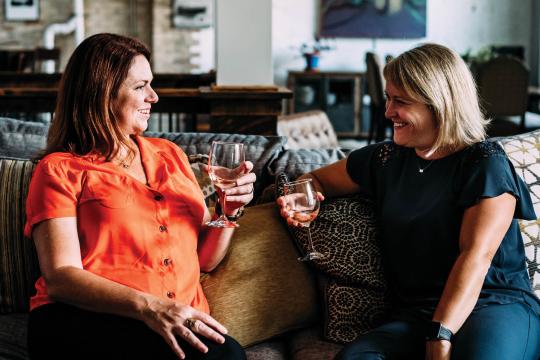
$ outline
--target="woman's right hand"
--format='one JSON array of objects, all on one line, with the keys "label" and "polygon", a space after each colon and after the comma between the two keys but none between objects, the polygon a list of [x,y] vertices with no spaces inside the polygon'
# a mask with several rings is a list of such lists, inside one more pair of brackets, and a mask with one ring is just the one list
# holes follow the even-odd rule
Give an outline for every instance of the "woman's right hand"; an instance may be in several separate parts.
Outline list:
[{"label": "woman's right hand", "polygon": [[[276,202],[280,208],[280,215],[286,220],[288,225],[298,227],[303,225],[299,221],[294,220],[291,205],[290,205],[293,201],[292,197],[297,196],[303,196],[300,194],[292,194],[290,195],[284,195],[277,198]],[[323,194],[317,191],[318,201],[322,201],[325,199]]]},{"label": "woman's right hand", "polygon": [[[205,313],[195,309],[190,306],[154,297],[150,301],[142,313],[142,319],[151,329],[155,331],[163,337],[179,358],[184,359],[186,355],[177,342],[176,335],[182,338],[189,344],[203,353],[207,353],[208,349],[199,339],[195,334],[203,336],[220,344],[224,343],[225,339],[221,334],[227,334],[227,329],[221,324],[209,315]],[[188,320],[194,321],[190,325]]]}]

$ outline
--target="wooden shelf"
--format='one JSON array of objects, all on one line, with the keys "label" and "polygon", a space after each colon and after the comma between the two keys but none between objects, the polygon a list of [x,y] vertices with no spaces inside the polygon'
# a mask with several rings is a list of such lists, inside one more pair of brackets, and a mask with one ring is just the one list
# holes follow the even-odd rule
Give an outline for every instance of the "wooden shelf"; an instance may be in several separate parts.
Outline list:
[{"label": "wooden shelf", "polygon": [[359,137],[362,133],[361,119],[362,107],[362,82],[365,74],[360,72],[332,71],[290,71],[288,75],[287,86],[293,92],[294,98],[288,102],[288,112],[292,113],[313,110],[321,110],[326,112],[338,136],[343,137]]}]

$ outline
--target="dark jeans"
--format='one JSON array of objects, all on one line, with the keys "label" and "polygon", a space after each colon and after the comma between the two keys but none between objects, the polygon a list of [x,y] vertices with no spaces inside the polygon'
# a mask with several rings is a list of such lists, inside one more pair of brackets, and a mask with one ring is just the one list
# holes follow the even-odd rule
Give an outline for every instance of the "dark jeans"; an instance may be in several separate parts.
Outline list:
[{"label": "dark jeans", "polygon": [[[519,303],[500,305],[491,305],[473,311],[455,337],[452,342],[452,360],[540,360],[540,316],[526,305]],[[336,359],[343,360],[378,360],[383,359],[402,360],[423,360],[425,356],[424,326],[431,317],[427,311],[409,311],[400,313],[389,322],[364,335],[357,341],[348,345],[337,355]]]},{"label": "dark jeans", "polygon": [[[56,303],[41,306],[30,312],[28,330],[28,343],[29,355],[32,360],[47,359],[116,359],[178,359],[172,350],[162,337],[140,321],[115,315],[97,313],[84,310],[64,304]],[[232,338],[225,334],[225,344],[219,344],[200,336],[200,340],[210,349],[206,354],[201,353],[178,337],[178,342],[186,355],[186,359],[202,359],[206,360],[219,359],[245,359],[245,353],[239,344]]]}]

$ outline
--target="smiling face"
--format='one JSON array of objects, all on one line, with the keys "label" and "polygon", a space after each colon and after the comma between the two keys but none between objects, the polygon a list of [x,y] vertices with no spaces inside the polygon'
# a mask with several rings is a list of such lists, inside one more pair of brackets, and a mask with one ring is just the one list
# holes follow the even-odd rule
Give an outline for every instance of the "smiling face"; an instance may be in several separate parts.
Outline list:
[{"label": "smiling face", "polygon": [[408,96],[405,92],[394,85],[391,81],[386,81],[386,107],[385,116],[393,122],[394,126],[394,142],[399,145],[414,148],[419,155],[427,153],[431,148],[435,142],[438,132],[433,112],[429,108],[426,104],[417,101]]},{"label": "smiling face", "polygon": [[134,58],[126,78],[120,87],[117,98],[115,100],[115,107],[119,126],[126,136],[137,134],[142,134],[147,128],[150,115],[151,104],[155,103],[159,100],[157,95],[150,85],[153,77],[149,63],[143,55],[139,55]]}]

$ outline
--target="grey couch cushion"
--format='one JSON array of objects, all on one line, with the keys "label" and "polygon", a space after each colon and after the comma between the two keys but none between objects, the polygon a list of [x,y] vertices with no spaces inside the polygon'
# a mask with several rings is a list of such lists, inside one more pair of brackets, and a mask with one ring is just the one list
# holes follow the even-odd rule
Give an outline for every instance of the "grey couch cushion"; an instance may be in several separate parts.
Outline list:
[{"label": "grey couch cushion", "polygon": [[282,338],[277,339],[268,341],[249,347],[245,349],[246,353],[247,360],[283,360],[288,359],[287,353],[287,349],[284,342]]},{"label": "grey couch cushion", "polygon": [[343,347],[342,345],[322,340],[320,333],[322,331],[316,327],[311,327],[296,331],[293,335],[291,333],[289,346],[290,350],[290,359],[299,360],[309,359],[312,360],[324,360],[333,359]]},{"label": "grey couch cushion", "polygon": [[0,156],[5,157],[24,159],[28,159],[34,156],[37,152],[45,147],[47,134],[48,130],[48,126],[42,123],[30,122],[7,118],[0,117]]},{"label": "grey couch cushion", "polygon": [[22,314],[0,315],[0,360],[24,360],[28,359],[27,349],[27,324],[28,314]]},{"label": "grey couch cushion", "polygon": [[266,186],[273,182],[273,178],[269,176],[269,166],[277,156],[279,151],[281,151],[287,139],[279,136],[268,136],[230,134],[208,133],[166,133],[148,132],[144,134],[149,137],[156,137],[168,139],[181,147],[188,155],[193,154],[209,154],[212,141],[217,141],[240,142],[244,143],[246,154],[246,160],[252,161],[256,167],[253,170],[257,177],[257,181],[255,185],[255,196],[259,195]]},{"label": "grey couch cushion", "polygon": [[274,177],[280,173],[286,173],[290,179],[294,179],[299,176],[306,173],[332,163],[345,158],[346,156],[344,152],[338,149],[312,149],[308,150],[304,149],[289,149],[281,152],[276,160],[271,164],[270,171],[270,175]]}]

